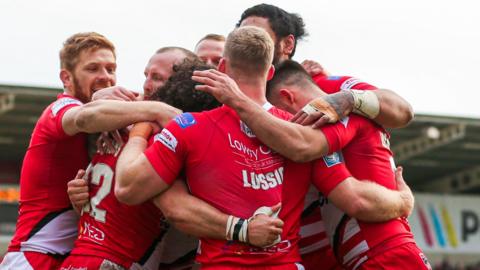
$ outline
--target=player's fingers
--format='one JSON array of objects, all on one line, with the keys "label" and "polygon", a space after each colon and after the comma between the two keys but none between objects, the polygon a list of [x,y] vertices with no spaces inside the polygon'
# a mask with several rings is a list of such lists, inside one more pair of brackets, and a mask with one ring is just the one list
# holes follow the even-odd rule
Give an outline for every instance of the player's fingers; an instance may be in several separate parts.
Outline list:
[{"label": "player's fingers", "polygon": [[204,76],[192,76],[192,80],[193,80],[200,83],[204,85],[208,85],[213,86],[215,82],[214,80],[208,77]]},{"label": "player's fingers", "polygon": [[312,126],[312,128],[317,129],[315,128],[319,128],[329,123],[330,121],[330,120],[329,116],[325,115],[322,116],[322,117],[315,122]]},{"label": "player's fingers", "polygon": [[271,207],[272,213],[274,213],[280,210],[281,206],[281,203],[280,202],[275,205]]},{"label": "player's fingers", "polygon": [[319,66],[312,66],[310,70],[311,70],[311,74],[319,74],[323,72],[323,68]]},{"label": "player's fingers", "polygon": [[75,179],[81,179],[83,178],[85,174],[85,170],[81,169],[79,169],[75,177]]},{"label": "player's fingers", "polygon": [[297,112],[290,120],[290,122],[296,122],[297,119],[304,114],[304,112],[300,110],[300,111]]},{"label": "player's fingers", "polygon": [[138,96],[138,93],[135,92],[130,90],[124,89],[123,88],[120,90],[123,95],[129,100],[131,101],[135,101],[137,96]]},{"label": "player's fingers", "polygon": [[83,192],[79,193],[76,193],[71,195],[72,201],[76,202],[88,200],[89,194],[88,192]]},{"label": "player's fingers", "polygon": [[116,89],[112,94],[110,99],[114,100],[127,101],[131,101],[130,97],[124,93],[121,89]]},{"label": "player's fingers", "polygon": [[296,122],[298,123],[305,126],[306,125],[310,125],[320,117],[321,117],[322,112],[315,112],[310,114],[309,114],[300,122]]},{"label": "player's fingers", "polygon": [[283,228],[284,224],[284,222],[280,219],[276,218],[272,220],[271,223],[274,226],[278,228]]},{"label": "player's fingers", "polygon": [[403,168],[400,166],[398,166],[395,171],[395,177],[398,189],[401,189],[406,186],[406,184],[403,177]]},{"label": "player's fingers", "polygon": [[220,79],[225,76],[224,75],[223,73],[217,73],[216,70],[212,69],[208,70],[198,71],[194,71],[193,73],[193,76],[203,77],[208,78],[215,81]]},{"label": "player's fingers", "polygon": [[70,181],[70,185],[68,187],[67,192],[70,194],[74,195],[78,194],[87,193],[88,195],[88,185],[85,184],[80,181],[76,181],[74,182]]},{"label": "player's fingers", "polygon": [[308,114],[304,113],[302,113],[297,119],[296,118],[294,122],[293,120],[294,123],[301,124],[308,116]]},{"label": "player's fingers", "polygon": [[73,200],[72,198],[72,203],[77,206],[81,206],[80,207],[86,204],[86,202],[87,204],[89,200],[88,199],[88,195],[86,199],[77,199]]},{"label": "player's fingers", "polygon": [[226,74],[215,69],[211,69],[211,71],[210,69],[211,73],[216,74],[218,76],[222,77],[226,77],[226,75],[228,78],[228,75],[227,75]]},{"label": "player's fingers", "polygon": [[276,237],[277,236],[282,234],[283,230],[280,228],[276,227],[272,227],[270,230],[270,232],[272,235]]},{"label": "player's fingers", "polygon": [[214,88],[210,86],[206,85],[196,85],[195,88],[197,90],[209,93],[209,94],[213,94],[214,92]]},{"label": "player's fingers", "polygon": [[300,64],[305,68],[303,69],[307,69],[312,65],[312,61],[310,60],[305,60]]},{"label": "player's fingers", "polygon": [[70,197],[71,202],[73,205],[81,207],[82,206],[89,202],[88,194],[85,195],[87,196],[83,196],[83,193],[82,196],[77,195],[71,196]]}]

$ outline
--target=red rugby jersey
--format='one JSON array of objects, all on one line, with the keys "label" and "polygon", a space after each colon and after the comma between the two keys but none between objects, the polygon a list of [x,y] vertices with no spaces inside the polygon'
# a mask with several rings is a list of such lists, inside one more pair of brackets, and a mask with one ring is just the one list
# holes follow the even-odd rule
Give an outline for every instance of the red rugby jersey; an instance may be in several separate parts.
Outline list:
[{"label": "red rugby jersey", "polygon": [[[240,119],[234,110],[226,106],[214,110],[200,113],[185,113],[175,118],[160,134],[156,135],[156,142],[145,153],[152,166],[165,182],[170,183],[184,170],[191,193],[225,213],[248,219],[260,206],[273,206],[282,200],[282,186],[284,179],[284,158],[271,150],[257,139],[253,133]],[[200,242],[197,260],[203,264],[229,263],[241,265],[270,265],[299,262],[297,249],[287,239],[273,247],[265,249],[261,249],[230,241],[207,239],[203,238]],[[274,115],[286,120],[290,118],[289,114],[273,107],[268,103],[263,107]]]},{"label": "red rugby jersey", "polygon": [[115,178],[115,169],[118,157],[111,154],[104,155],[96,153],[86,171],[89,187],[89,203],[83,209],[79,224],[79,234],[71,254],[101,257],[121,265],[127,269],[134,263],[140,264],[146,269],[158,269],[159,261],[159,251],[157,245],[163,232],[162,212],[150,201],[138,205],[130,206],[119,202],[114,194]]},{"label": "red rugby jersey", "polygon": [[86,142],[86,134],[80,133],[69,137],[62,128],[62,118],[65,112],[73,107],[83,105],[77,98],[64,94],[59,94],[56,100],[45,109],[37,122],[32,134],[30,143],[23,162],[20,179],[20,193],[19,216],[17,222],[15,234],[7,251],[34,251],[43,253],[64,254],[69,252],[77,235],[77,226],[78,218],[71,206],[67,193],[67,182],[74,178],[79,168],[84,168],[88,163],[88,158]]},{"label": "red rugby jersey", "polygon": [[[352,114],[335,124],[329,125],[322,128],[330,147],[330,152],[341,150],[343,154],[343,161],[340,157],[340,162],[344,161],[351,174],[358,179],[366,179],[374,181],[390,189],[396,189],[394,170],[395,166],[392,153],[389,147],[389,134],[381,127],[366,118]],[[333,249],[342,265],[348,269],[355,269],[365,260],[388,249],[414,240],[406,219],[401,218],[381,223],[367,223],[347,216],[331,204],[325,204],[322,211],[326,226],[326,230],[333,244]],[[324,160],[323,167],[327,170],[329,155]],[[330,180],[335,181],[335,177],[324,175]],[[319,170],[320,174],[326,170]]]},{"label": "red rugby jersey", "polygon": [[[305,210],[302,215],[300,232],[301,238],[299,245],[302,256],[314,253],[318,254],[314,257],[323,257],[324,261],[329,260],[331,265],[335,265],[335,259],[331,255],[332,253],[330,244],[325,232],[325,229],[320,211],[309,206],[318,204],[319,198],[315,196],[314,192],[309,192],[313,194],[306,196],[305,203]],[[318,86],[325,92],[329,94],[335,93],[343,89],[374,90],[377,88],[356,78],[348,76],[328,76],[318,75],[313,77],[313,79]]]}]

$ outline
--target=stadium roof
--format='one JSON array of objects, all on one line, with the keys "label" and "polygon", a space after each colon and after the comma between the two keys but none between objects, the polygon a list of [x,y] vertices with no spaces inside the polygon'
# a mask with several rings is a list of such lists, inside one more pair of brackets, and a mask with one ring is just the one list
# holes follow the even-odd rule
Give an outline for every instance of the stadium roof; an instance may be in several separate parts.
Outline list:
[{"label": "stadium roof", "polygon": [[[415,120],[407,128],[392,130],[391,147],[395,154],[396,163],[405,167],[404,174],[405,178],[414,190],[428,192],[443,193],[473,193],[480,194],[480,119],[426,115],[416,115]],[[55,98],[63,89],[5,85],[0,85],[0,161],[21,161],[28,145],[33,127],[44,108],[55,99]]]}]

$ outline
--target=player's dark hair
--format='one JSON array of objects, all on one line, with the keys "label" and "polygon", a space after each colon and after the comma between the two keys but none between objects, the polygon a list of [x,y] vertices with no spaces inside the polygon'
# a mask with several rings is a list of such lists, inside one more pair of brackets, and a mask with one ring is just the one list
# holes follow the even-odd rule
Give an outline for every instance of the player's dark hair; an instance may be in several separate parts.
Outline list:
[{"label": "player's dark hair", "polygon": [[303,67],[302,65],[295,61],[291,60],[287,60],[282,62],[276,67],[274,76],[267,84],[267,99],[270,99],[273,93],[274,95],[273,90],[277,89],[280,84],[288,86],[289,85],[296,85],[306,83],[313,83],[315,84],[311,77]]},{"label": "player's dark hair", "polygon": [[305,25],[303,19],[297,14],[293,13],[289,13],[282,9],[276,6],[267,4],[260,4],[249,8],[243,12],[240,19],[236,25],[238,27],[241,25],[242,21],[249,17],[254,16],[266,18],[268,19],[270,26],[278,39],[283,38],[291,34],[294,36],[295,42],[290,58],[294,55],[296,49],[297,41],[303,38],[308,35],[305,29]]},{"label": "player's dark hair", "polygon": [[221,105],[212,95],[201,91],[195,90],[195,85],[199,84],[191,79],[194,70],[206,70],[214,68],[214,67],[203,62],[197,58],[186,58],[180,63],[173,66],[173,73],[164,85],[155,91],[149,100],[156,100],[161,101],[187,112],[198,112],[213,109]]}]

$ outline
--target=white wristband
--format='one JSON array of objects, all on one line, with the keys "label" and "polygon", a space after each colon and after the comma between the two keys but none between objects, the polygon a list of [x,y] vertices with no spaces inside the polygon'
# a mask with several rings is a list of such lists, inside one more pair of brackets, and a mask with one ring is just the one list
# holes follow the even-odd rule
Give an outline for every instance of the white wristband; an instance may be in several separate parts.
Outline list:
[{"label": "white wristband", "polygon": [[373,119],[377,117],[380,111],[380,106],[378,98],[373,91],[368,91],[351,89],[349,90],[352,94],[354,99],[354,107],[353,112],[369,118]]}]

